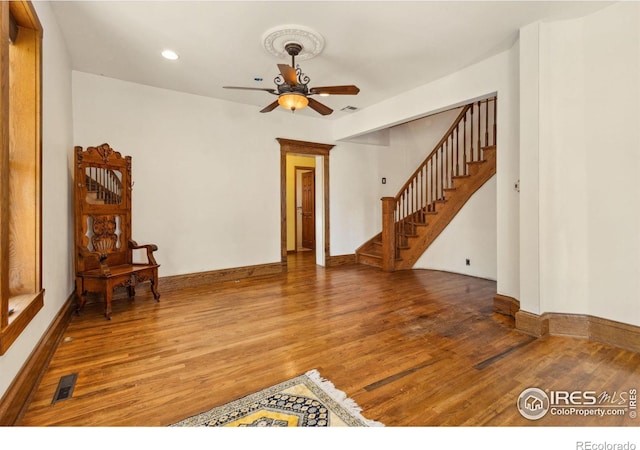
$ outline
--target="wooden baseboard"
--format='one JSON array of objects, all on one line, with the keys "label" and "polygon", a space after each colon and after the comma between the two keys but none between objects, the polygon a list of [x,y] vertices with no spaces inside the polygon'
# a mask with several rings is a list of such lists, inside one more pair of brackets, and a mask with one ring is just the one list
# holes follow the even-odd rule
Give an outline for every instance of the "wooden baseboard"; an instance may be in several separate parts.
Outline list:
[{"label": "wooden baseboard", "polygon": [[518,311],[515,315],[515,328],[527,334],[537,337],[541,337],[549,335],[549,324],[548,319],[545,315],[541,316],[524,311]]},{"label": "wooden baseboard", "polygon": [[520,310],[520,303],[517,299],[497,293],[494,298],[494,311],[515,318],[515,328],[532,336],[541,337],[549,335],[556,336],[565,336],[585,338],[611,345],[636,352],[640,352],[640,327],[592,316],[579,314],[547,313],[539,315]]},{"label": "wooden baseboard", "polygon": [[38,343],[5,394],[0,401],[0,426],[11,426],[18,422],[32,398],[45,371],[59,343],[62,339],[68,324],[75,309],[75,293],[72,293],[63,306],[57,316]]},{"label": "wooden baseboard", "polygon": [[593,316],[577,314],[549,313],[538,315],[519,310],[516,314],[516,329],[534,336],[541,337],[549,335],[556,336],[565,336],[585,338],[631,351],[640,353],[640,327]]},{"label": "wooden baseboard", "polygon": [[496,294],[494,297],[493,308],[494,312],[505,315],[515,318],[516,313],[520,310],[520,302],[515,298],[499,294]]},{"label": "wooden baseboard", "polygon": [[346,254],[344,255],[329,256],[327,259],[326,264],[327,267],[332,267],[346,265],[351,265],[356,264],[356,254]]},{"label": "wooden baseboard", "polygon": [[159,277],[159,293],[186,288],[227,281],[232,281],[252,277],[278,274],[286,271],[286,263],[279,262],[273,263],[233,268],[203,272],[163,277]]}]

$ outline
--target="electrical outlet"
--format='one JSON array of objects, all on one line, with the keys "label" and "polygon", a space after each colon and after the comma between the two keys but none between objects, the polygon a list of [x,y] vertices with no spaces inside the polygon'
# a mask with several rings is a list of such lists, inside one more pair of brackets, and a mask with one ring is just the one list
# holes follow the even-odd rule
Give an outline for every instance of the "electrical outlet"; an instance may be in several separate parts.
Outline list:
[{"label": "electrical outlet", "polygon": [[466,265],[469,266],[470,266],[470,259],[466,259]]}]

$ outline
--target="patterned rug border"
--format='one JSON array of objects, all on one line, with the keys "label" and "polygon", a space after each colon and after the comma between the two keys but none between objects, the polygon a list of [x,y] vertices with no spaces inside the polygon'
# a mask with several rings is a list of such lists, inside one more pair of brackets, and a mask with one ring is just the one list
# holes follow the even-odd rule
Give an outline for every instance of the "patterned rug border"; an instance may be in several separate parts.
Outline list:
[{"label": "patterned rug border", "polygon": [[362,414],[362,410],[355,401],[347,397],[346,393],[336,388],[332,382],[320,376],[319,370],[313,369],[304,374],[259,391],[231,402],[193,416],[171,425],[169,427],[192,427],[205,426],[217,415],[242,408],[255,402],[267,396],[275,394],[283,390],[303,383],[308,389],[316,395],[321,402],[331,404],[331,411],[337,415],[347,424],[352,427],[385,427],[382,423],[365,418]]}]

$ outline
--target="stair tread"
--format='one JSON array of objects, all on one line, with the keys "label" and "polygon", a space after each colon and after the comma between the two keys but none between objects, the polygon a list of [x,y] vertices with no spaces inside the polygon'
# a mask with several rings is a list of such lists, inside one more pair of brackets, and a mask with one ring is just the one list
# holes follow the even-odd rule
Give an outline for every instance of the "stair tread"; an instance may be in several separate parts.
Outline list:
[{"label": "stair tread", "polygon": [[379,254],[375,252],[363,251],[358,252],[359,255],[377,258],[381,258],[382,256],[381,252],[380,254]]}]

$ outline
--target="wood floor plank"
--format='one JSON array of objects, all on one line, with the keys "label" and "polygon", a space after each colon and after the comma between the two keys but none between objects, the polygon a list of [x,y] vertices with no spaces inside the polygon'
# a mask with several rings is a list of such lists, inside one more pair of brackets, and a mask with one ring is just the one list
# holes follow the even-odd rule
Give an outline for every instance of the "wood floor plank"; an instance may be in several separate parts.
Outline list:
[{"label": "wood floor plank", "polygon": [[[629,417],[587,417],[547,416],[535,422],[522,417],[516,407],[517,398],[525,388],[584,390],[616,392],[640,387],[640,355],[588,340],[566,337],[532,338],[515,330],[512,318],[493,313],[496,282],[443,272],[421,270],[386,273],[367,266],[345,265],[327,268],[315,266],[312,253],[291,255],[288,273],[225,282],[164,293],[159,304],[143,289],[138,289],[135,301],[115,300],[111,322],[103,320],[101,304],[87,305],[83,314],[72,320],[20,424],[30,426],[164,426],[296,376],[314,368],[362,406],[365,417],[393,426],[563,426],[614,426],[639,424]],[[72,398],[50,404],[60,377],[77,371],[78,378]]]}]

